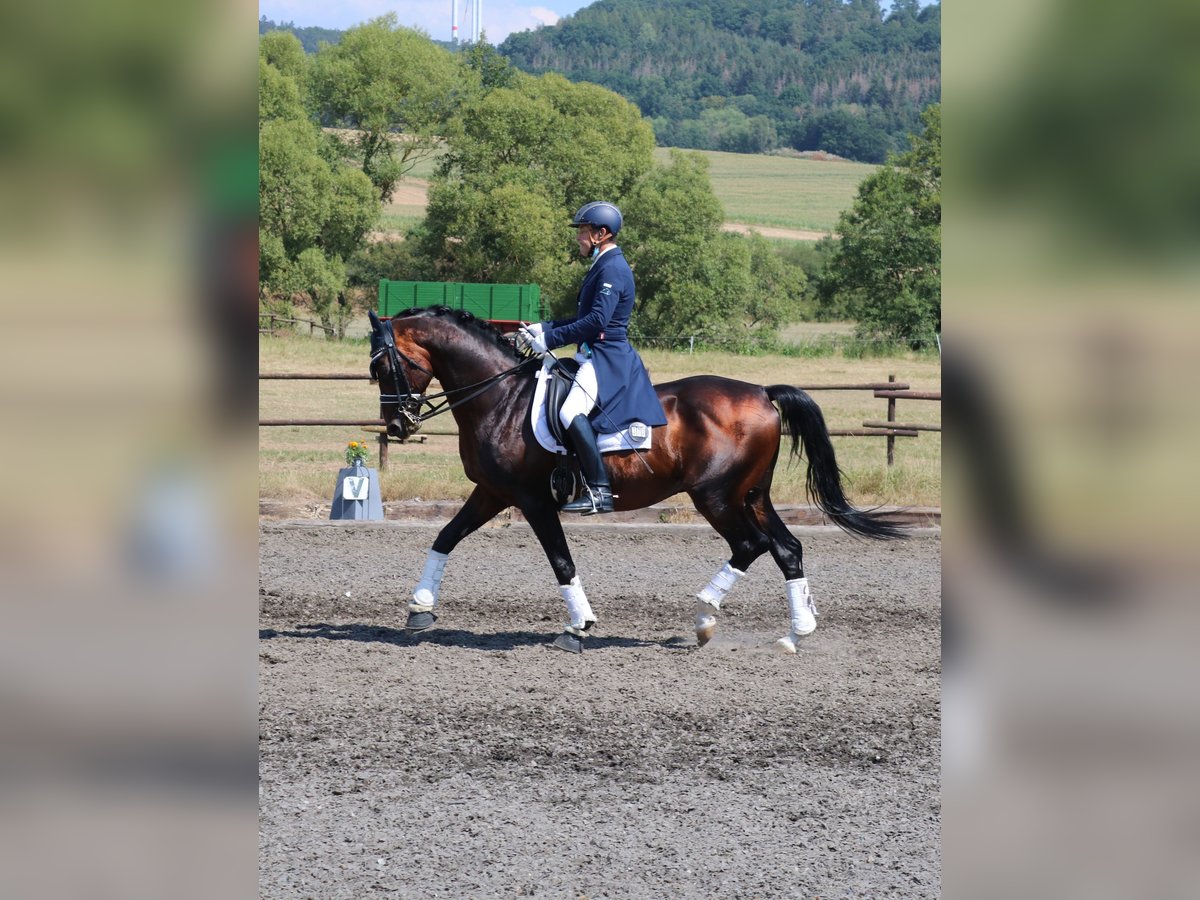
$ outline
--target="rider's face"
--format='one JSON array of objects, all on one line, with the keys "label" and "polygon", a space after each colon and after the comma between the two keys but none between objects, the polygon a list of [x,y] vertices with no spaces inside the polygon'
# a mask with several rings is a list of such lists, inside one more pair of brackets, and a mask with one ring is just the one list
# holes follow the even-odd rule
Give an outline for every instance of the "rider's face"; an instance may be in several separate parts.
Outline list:
[{"label": "rider's face", "polygon": [[611,238],[605,228],[596,228],[586,224],[578,227],[577,234],[577,240],[579,247],[580,255],[584,257],[590,257],[594,246],[599,246],[604,241]]}]

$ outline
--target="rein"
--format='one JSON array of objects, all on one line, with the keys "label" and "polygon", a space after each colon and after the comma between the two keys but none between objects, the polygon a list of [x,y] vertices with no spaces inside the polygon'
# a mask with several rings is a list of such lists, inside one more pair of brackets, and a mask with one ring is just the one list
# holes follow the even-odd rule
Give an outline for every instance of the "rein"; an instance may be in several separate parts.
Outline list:
[{"label": "rein", "polygon": [[[411,385],[400,366],[401,362],[434,378],[434,373],[410,358],[395,346],[394,341],[385,339],[385,346],[371,357],[372,365],[381,355],[388,354],[391,363],[394,394],[380,393],[380,403],[396,403],[414,430],[424,421],[454,409],[483,394],[502,380],[512,375],[532,362],[541,362],[535,357],[523,360],[510,368],[473,384],[440,392],[432,395],[416,394],[411,390]],[[451,400],[451,396],[470,391],[466,396]],[[399,380],[403,376],[405,390],[401,393]],[[424,405],[430,408],[424,412],[418,412]],[[440,404],[433,401],[442,400]]]}]

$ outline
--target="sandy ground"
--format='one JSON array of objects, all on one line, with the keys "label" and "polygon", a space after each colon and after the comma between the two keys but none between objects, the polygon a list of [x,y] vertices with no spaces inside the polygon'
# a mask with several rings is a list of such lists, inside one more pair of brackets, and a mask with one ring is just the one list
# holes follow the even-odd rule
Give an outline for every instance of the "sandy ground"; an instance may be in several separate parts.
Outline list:
[{"label": "sandy ground", "polygon": [[769,649],[787,626],[782,577],[766,556],[726,599],[717,638],[702,650],[693,649],[692,596],[726,560],[726,545],[706,526],[569,525],[568,539],[599,620],[597,636],[578,658],[547,647],[563,622],[563,605],[537,541],[525,524],[486,528],[463,543],[450,559],[436,628],[412,639],[402,631],[405,601],[438,527],[422,523],[263,523],[261,527],[260,740],[262,897],[363,897],[377,892],[416,897],[937,897],[940,891],[939,686],[940,532],[926,531],[900,544],[865,543],[824,528],[798,528],[821,623],[794,657]]}]

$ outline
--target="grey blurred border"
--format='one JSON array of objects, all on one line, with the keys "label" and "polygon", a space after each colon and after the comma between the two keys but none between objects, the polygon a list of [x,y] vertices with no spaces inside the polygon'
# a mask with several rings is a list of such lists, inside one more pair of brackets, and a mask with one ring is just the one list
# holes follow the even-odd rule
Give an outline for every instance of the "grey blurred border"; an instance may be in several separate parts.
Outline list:
[{"label": "grey blurred border", "polygon": [[6,627],[0,630],[0,718],[4,747],[0,779],[0,889],[3,896],[236,897],[256,894],[256,518],[255,435],[256,191],[255,6],[241,3],[61,3],[8,8],[0,37],[5,76],[0,87],[0,262],[4,318],[0,346],[6,412],[2,541]]},{"label": "grey blurred border", "polygon": [[1200,887],[1200,867],[1192,850],[1200,815],[1195,630],[1196,507],[1194,375],[1200,271],[1200,61],[1194,50],[1200,14],[1195,3],[1019,2],[949,6],[944,17],[944,268],[946,397],[943,737],[945,879],[947,896],[1194,897]]}]

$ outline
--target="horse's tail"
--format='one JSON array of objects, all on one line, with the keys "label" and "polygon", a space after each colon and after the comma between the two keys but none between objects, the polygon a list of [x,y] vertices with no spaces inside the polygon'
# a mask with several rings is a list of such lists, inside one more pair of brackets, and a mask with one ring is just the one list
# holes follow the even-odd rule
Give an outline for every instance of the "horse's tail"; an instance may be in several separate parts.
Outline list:
[{"label": "horse's tail", "polygon": [[891,539],[907,537],[905,530],[877,511],[856,509],[845,497],[835,453],[823,415],[817,403],[804,391],[788,385],[774,385],[765,388],[768,397],[778,405],[785,432],[792,436],[792,455],[799,456],[801,440],[808,459],[806,486],[808,494],[829,519],[849,533],[877,539]]}]

